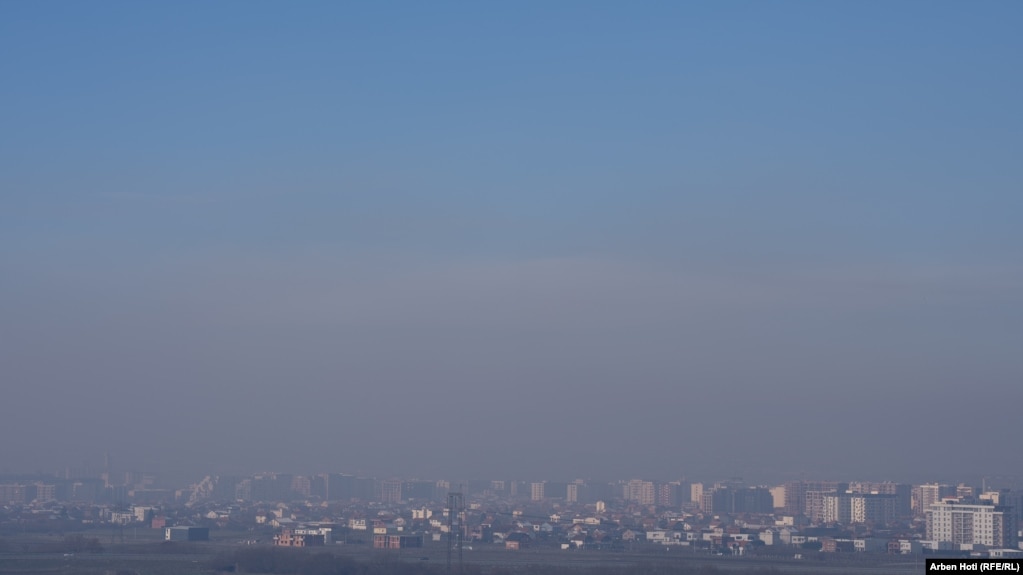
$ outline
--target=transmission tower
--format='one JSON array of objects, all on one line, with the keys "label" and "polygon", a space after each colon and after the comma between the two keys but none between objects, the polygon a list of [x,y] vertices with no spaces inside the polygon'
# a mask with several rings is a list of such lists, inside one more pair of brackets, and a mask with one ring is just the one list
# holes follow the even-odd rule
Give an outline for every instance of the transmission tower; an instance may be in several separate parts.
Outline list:
[{"label": "transmission tower", "polygon": [[[464,530],[464,498],[462,492],[449,492],[448,497],[448,531],[447,564],[449,575],[454,573],[463,574],[463,557],[462,553]],[[457,571],[455,565],[457,559]]]}]

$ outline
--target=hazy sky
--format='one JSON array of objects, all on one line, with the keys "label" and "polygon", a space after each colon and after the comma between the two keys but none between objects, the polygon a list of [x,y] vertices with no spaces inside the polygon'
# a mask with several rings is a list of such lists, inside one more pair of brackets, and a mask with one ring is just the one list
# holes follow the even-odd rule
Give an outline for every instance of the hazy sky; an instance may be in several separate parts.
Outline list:
[{"label": "hazy sky", "polygon": [[1017,2],[7,2],[0,11],[0,473],[98,464],[107,450],[118,465],[196,478],[207,472],[339,471],[431,477],[750,479],[768,481],[799,477],[923,480],[1022,474],[1020,417],[1023,383],[1023,5]]}]

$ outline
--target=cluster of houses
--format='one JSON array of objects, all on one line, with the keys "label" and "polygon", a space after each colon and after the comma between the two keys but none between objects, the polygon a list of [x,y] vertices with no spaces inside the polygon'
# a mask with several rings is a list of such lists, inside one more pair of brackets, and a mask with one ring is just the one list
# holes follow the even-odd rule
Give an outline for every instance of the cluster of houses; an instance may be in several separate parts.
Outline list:
[{"label": "cluster of houses", "polygon": [[[666,546],[702,553],[745,555],[749,553],[868,552],[904,554],[921,553],[923,548],[919,535],[859,534],[836,528],[822,528],[798,525],[798,519],[792,517],[768,518],[707,516],[676,511],[640,509],[630,505],[615,513],[603,505],[604,513],[593,513],[597,505],[569,507],[562,505],[554,512],[541,515],[537,507],[499,511],[486,510],[482,504],[462,511],[463,539],[466,545],[481,545],[516,550],[538,547],[568,550],[603,549],[637,549]],[[447,509],[356,506],[349,509],[349,515],[325,521],[308,514],[309,510],[301,506],[283,505],[256,517],[258,522],[276,529],[273,545],[299,547],[352,543],[365,543],[381,549],[415,548],[431,541],[446,541],[451,523]]]},{"label": "cluster of houses", "polygon": [[[346,476],[315,478],[266,474],[227,482],[208,478],[170,500],[155,503],[65,502],[50,497],[27,500],[21,490],[8,489],[23,499],[0,508],[0,524],[14,520],[24,527],[38,524],[39,530],[67,529],[70,523],[85,529],[103,524],[144,526],[165,530],[167,540],[235,539],[240,543],[294,547],[368,545],[381,549],[417,548],[457,536],[466,544],[517,550],[532,548],[579,550],[664,548],[722,555],[832,553],[916,554],[940,550],[1008,557],[1020,554],[1018,524],[1020,493],[1005,491],[972,493],[968,486],[871,484],[797,481],[780,488],[664,483],[636,480],[609,485],[539,482],[526,485],[492,481],[465,495],[465,503],[452,507],[449,483],[417,481],[374,481]],[[970,541],[934,513],[943,517],[972,512],[994,526],[989,542],[973,528]]]}]

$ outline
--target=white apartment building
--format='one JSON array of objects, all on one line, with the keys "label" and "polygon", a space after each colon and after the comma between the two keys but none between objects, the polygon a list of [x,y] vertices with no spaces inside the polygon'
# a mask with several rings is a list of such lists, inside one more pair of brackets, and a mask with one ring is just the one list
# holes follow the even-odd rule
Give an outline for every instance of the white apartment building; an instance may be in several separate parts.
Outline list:
[{"label": "white apartment building", "polygon": [[926,538],[930,541],[958,546],[979,545],[1003,548],[1015,548],[1017,544],[1017,536],[1014,518],[1011,512],[1006,508],[993,505],[965,504],[946,499],[931,505],[926,513]]}]

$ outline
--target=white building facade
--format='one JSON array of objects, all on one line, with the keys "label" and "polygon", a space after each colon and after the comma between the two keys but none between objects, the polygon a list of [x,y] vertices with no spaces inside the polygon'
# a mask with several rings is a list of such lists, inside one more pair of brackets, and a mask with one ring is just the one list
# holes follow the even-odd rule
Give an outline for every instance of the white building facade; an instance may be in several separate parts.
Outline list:
[{"label": "white building facade", "polygon": [[992,547],[1013,548],[1017,547],[1017,537],[1014,517],[1009,509],[992,505],[958,503],[953,500],[943,500],[930,506],[926,513],[926,538],[930,541],[961,546],[983,545]]}]

